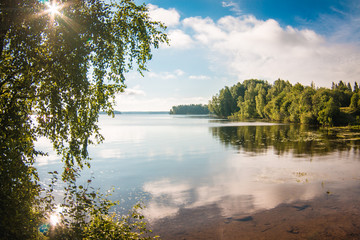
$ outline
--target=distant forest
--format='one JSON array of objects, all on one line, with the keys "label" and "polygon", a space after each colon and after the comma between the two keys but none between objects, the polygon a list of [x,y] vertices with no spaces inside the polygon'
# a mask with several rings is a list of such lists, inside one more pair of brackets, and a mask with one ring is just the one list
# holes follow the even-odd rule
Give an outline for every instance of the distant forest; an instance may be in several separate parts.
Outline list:
[{"label": "distant forest", "polygon": [[208,114],[210,113],[207,105],[197,104],[192,104],[188,105],[183,105],[173,106],[171,110],[170,109],[170,114]]},{"label": "distant forest", "polygon": [[220,90],[209,102],[208,108],[213,113],[220,117],[235,120],[258,119],[263,119],[273,121],[289,122],[329,126],[337,125],[360,124],[360,93],[359,86],[356,81],[353,87],[350,83],[345,83],[341,81],[337,84],[333,83],[331,89],[327,88],[316,88],[314,84],[310,86],[304,86],[299,83],[292,85],[289,81],[277,80],[272,85],[266,81],[254,79],[250,79],[238,83],[231,87],[226,87]]}]

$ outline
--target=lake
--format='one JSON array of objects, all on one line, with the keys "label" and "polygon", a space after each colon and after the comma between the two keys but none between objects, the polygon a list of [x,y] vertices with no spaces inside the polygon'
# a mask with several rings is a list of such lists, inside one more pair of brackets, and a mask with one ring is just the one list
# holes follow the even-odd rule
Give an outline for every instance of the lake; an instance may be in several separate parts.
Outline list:
[{"label": "lake", "polygon": [[[106,140],[100,145],[90,148],[91,159],[91,170],[85,170],[83,174],[84,180],[94,175],[93,185],[103,190],[116,189],[111,198],[121,202],[120,212],[125,212],[140,200],[146,205],[144,213],[156,233],[167,239],[257,239],[286,238],[301,239],[305,237],[316,239],[331,236],[348,238],[348,234],[360,234],[360,146],[359,135],[350,135],[298,125],[260,122],[232,122],[201,116],[190,116],[159,114],[119,114],[114,118],[100,116],[101,131]],[[59,157],[52,153],[50,144],[43,139],[38,142],[39,149],[50,152],[49,157],[40,157],[36,165],[41,178],[45,183],[48,177],[47,172],[61,169]]]}]

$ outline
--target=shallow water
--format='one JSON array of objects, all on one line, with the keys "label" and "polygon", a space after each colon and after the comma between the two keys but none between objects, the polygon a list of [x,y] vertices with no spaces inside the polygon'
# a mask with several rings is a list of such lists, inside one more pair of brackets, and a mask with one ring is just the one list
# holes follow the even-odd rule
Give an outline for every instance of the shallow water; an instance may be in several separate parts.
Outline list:
[{"label": "shallow water", "polygon": [[[318,199],[325,198],[351,199],[355,198],[359,199],[360,175],[360,140],[346,140],[329,131],[308,128],[303,126],[257,122],[246,122],[236,123],[195,116],[175,116],[164,114],[122,114],[113,119],[102,115],[99,122],[106,142],[90,149],[92,158],[91,169],[83,172],[84,180],[91,175],[95,176],[94,186],[106,190],[114,187],[115,191],[112,198],[121,201],[122,211],[126,211],[139,200],[143,201],[147,207],[144,211],[145,216],[161,234],[173,233],[168,239],[184,236],[194,228],[201,229],[215,224],[220,230],[235,224],[253,224],[256,215],[259,220],[259,214],[268,211],[275,211],[284,206],[294,206],[293,210],[309,211]],[[47,172],[61,169],[60,158],[51,152],[49,157],[42,157],[37,163],[41,178],[46,182]],[[43,150],[50,150],[50,145],[41,139],[38,146]],[[199,235],[201,239],[206,235]]]}]

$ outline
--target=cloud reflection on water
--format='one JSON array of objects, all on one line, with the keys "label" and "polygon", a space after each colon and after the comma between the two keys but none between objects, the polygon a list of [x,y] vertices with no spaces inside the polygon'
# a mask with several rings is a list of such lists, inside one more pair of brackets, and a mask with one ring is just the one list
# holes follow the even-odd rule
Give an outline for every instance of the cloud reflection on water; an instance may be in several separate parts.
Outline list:
[{"label": "cloud reflection on water", "polygon": [[245,153],[232,155],[212,168],[217,168],[216,174],[201,182],[196,179],[188,179],[180,181],[173,179],[166,179],[148,182],[143,185],[143,190],[151,194],[151,199],[144,213],[149,219],[154,220],[166,217],[174,216],[182,209],[193,209],[203,207],[211,207],[215,205],[220,209],[222,217],[230,217],[236,215],[246,215],[261,210],[270,209],[284,203],[290,203],[302,200],[310,200],[323,194],[338,184],[342,185],[353,184],[358,176],[356,169],[360,169],[360,161],[353,161],[356,157],[356,153],[349,151],[341,163],[336,156],[331,157],[319,156],[313,157],[311,162],[308,158],[293,158],[292,154],[277,155],[273,149],[268,151],[266,155],[250,156]]}]

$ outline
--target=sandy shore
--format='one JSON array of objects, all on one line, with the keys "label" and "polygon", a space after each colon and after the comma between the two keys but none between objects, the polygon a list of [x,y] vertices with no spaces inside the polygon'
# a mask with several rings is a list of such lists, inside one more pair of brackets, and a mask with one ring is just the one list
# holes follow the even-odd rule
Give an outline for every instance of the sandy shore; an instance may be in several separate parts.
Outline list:
[{"label": "sandy shore", "polygon": [[153,224],[154,233],[160,235],[162,239],[167,240],[188,239],[186,240],[197,239],[268,239],[360,239],[360,187],[357,189],[349,189],[345,193],[328,193],[316,199],[309,201],[301,201],[288,204],[282,204],[270,210],[259,211],[250,215],[243,215],[228,217],[219,217],[218,211],[216,205],[209,206],[197,209],[183,209],[176,216],[169,218],[160,220]]}]

